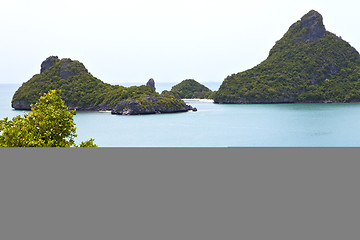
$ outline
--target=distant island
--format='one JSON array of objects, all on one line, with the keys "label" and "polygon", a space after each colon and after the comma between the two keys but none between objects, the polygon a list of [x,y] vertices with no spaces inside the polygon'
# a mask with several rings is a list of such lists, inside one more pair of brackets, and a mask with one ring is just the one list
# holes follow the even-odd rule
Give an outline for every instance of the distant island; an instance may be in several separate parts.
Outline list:
[{"label": "distant island", "polygon": [[291,26],[287,32],[275,45],[270,51],[268,58],[253,68],[249,70],[228,76],[223,82],[218,90],[214,95],[214,103],[318,103],[341,102],[360,102],[360,54],[350,44],[325,29],[322,16],[317,12],[312,10]]},{"label": "distant island", "polygon": [[178,84],[172,87],[170,91],[166,90],[165,90],[160,94],[163,96],[173,96],[180,99],[207,99],[212,98],[213,93],[210,89],[196,81],[192,79],[187,79],[185,80],[184,80]]},{"label": "distant island", "polygon": [[28,81],[24,83],[15,93],[12,100],[12,107],[17,110],[30,110],[32,104],[36,103],[39,97],[50,90],[60,90],[61,97],[69,109],[73,109],[85,111],[111,111],[112,114],[127,115],[165,113],[185,112],[190,110],[194,111],[198,110],[173,96],[163,96],[155,91],[155,81],[151,78],[147,83],[147,85],[127,87],[116,85],[112,85],[105,83],[91,75],[82,63],[66,58],[61,60],[56,56],[51,56],[42,62],[40,73],[35,75]]}]

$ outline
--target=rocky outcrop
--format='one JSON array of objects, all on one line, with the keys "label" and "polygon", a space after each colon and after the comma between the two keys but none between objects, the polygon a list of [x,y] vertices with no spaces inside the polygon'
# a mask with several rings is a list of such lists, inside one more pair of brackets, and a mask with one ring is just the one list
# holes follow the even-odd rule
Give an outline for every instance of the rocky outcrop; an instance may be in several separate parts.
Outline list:
[{"label": "rocky outcrop", "polygon": [[149,80],[146,85],[151,89],[155,91],[156,90],[155,86],[155,82],[152,78],[150,79]]},{"label": "rocky outcrop", "polygon": [[59,61],[58,56],[51,56],[46,59],[46,60],[42,62],[41,67],[41,68],[40,72],[42,73],[47,70],[51,68],[53,66]]},{"label": "rocky outcrop", "polygon": [[16,100],[12,102],[12,108],[14,108],[16,110],[31,110],[31,106],[29,105],[31,105],[28,101],[24,100]]},{"label": "rocky outcrop", "polygon": [[305,29],[306,33],[305,33],[297,40],[308,42],[313,42],[323,37],[325,37],[326,33],[326,31],[325,26],[324,26],[322,17],[319,13],[315,11],[311,11],[306,15],[301,18],[301,20],[300,24],[301,30]]},{"label": "rocky outcrop", "polygon": [[179,106],[178,105],[168,106],[162,106],[158,101],[160,100],[156,97],[150,97],[145,100],[152,102],[151,103],[153,104],[144,105],[141,101],[134,99],[126,101],[124,101],[119,104],[114,108],[111,111],[112,114],[121,115],[135,115],[150,114],[171,113],[182,112],[193,111],[197,111],[197,109],[189,105],[183,104]]},{"label": "rocky outcrop", "polygon": [[72,76],[77,75],[72,72],[70,66],[71,68],[71,60],[68,60],[66,61],[62,64],[60,68],[59,75],[61,78],[66,79],[70,78]]}]

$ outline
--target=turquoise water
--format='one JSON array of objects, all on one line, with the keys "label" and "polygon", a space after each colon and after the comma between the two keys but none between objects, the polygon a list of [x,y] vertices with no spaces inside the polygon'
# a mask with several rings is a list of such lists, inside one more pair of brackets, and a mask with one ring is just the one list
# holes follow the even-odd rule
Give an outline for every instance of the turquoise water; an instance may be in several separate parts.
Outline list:
[{"label": "turquoise water", "polygon": [[[78,112],[74,119],[77,126],[78,142],[91,138],[95,138],[95,143],[103,147],[360,147],[360,104],[275,104],[269,105],[265,104],[247,105],[222,105],[198,101],[187,101],[191,105],[198,108],[198,112],[133,116],[121,116],[108,113],[88,112]],[[11,110],[10,104],[11,98],[18,86],[10,85],[0,85],[0,118],[12,117],[23,112]],[[160,84],[156,87],[162,91]]]}]

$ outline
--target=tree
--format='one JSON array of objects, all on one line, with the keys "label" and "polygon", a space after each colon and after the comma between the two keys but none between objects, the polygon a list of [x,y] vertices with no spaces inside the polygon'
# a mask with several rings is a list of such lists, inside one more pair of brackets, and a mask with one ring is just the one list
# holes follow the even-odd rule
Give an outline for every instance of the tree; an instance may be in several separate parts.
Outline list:
[{"label": "tree", "polygon": [[[41,97],[36,104],[31,106],[32,111],[23,116],[17,116],[10,120],[7,118],[0,120],[0,147],[78,147],[75,143],[74,138],[77,137],[75,124],[72,117],[76,114],[74,110],[69,110],[62,99],[59,97],[60,91],[51,90]],[[79,147],[97,147],[94,143],[94,139],[89,140],[81,143]]]}]

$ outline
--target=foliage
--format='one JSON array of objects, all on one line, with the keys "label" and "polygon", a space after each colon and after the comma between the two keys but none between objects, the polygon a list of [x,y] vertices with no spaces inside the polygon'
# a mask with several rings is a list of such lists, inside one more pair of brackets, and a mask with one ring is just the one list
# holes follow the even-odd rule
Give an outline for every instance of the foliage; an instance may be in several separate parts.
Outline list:
[{"label": "foliage", "polygon": [[[27,113],[23,117],[17,116],[10,120],[7,118],[0,120],[0,147],[67,147],[76,146],[74,139],[77,136],[75,124],[73,121],[73,117],[75,114],[75,110],[68,110],[63,101],[59,96],[60,92],[58,91],[52,90],[40,98],[36,104],[32,106],[32,112]],[[94,143],[94,139],[89,140],[81,143],[79,147],[97,147]]]},{"label": "foliage", "polygon": [[212,93],[210,89],[203,85],[192,79],[187,79],[176,85],[172,87],[171,91],[167,91],[167,90],[163,91],[162,94],[164,96],[173,96],[177,98],[185,98],[189,99],[196,98],[204,99],[205,98],[209,98]]},{"label": "foliage", "polygon": [[[296,102],[322,102],[326,101],[339,102],[351,102],[360,100],[360,57],[358,52],[346,42],[330,32],[326,32],[325,36],[314,41],[302,41],[304,34],[308,34],[310,30],[310,26],[302,27],[300,20],[290,27],[289,31],[275,45],[271,50],[267,59],[255,67],[249,70],[228,76],[224,81],[215,95],[215,102],[235,102],[239,100],[246,100],[250,102],[279,102],[283,101]],[[319,13],[317,21],[322,25],[322,18]],[[306,15],[301,19],[306,19],[306,17],[315,11],[312,11]]]},{"label": "foliage", "polygon": [[175,98],[173,98],[159,97],[157,103],[160,109],[165,109],[163,108],[170,109],[177,109],[184,108],[186,106],[185,102],[179,99]]},{"label": "foliage", "polygon": [[84,142],[81,142],[79,146],[80,147],[97,147],[96,143],[95,145],[94,142],[95,140],[91,138],[91,139]]}]

